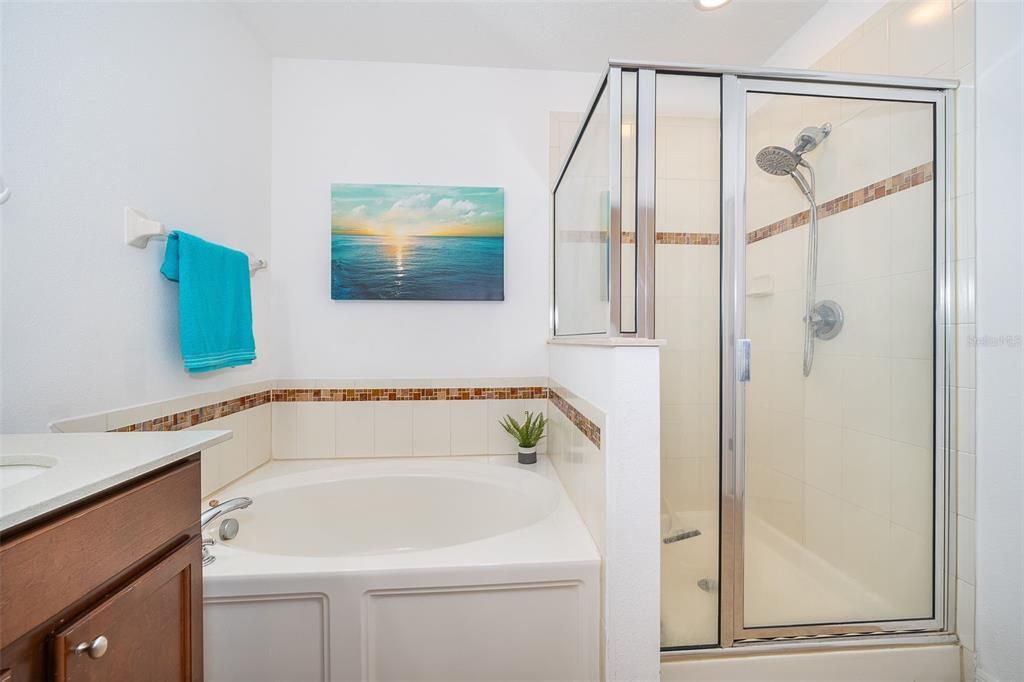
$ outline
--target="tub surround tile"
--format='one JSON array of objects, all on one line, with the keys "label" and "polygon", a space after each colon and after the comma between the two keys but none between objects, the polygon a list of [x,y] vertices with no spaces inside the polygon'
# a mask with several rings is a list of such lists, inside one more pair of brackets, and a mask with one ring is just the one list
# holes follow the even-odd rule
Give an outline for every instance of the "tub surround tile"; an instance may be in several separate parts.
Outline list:
[{"label": "tub surround tile", "polygon": [[453,455],[476,455],[488,452],[488,404],[481,401],[463,401],[451,403],[451,446]]},{"label": "tub surround tile", "polygon": [[[116,427],[110,427],[111,421],[108,417],[108,430],[120,432],[147,431],[172,431],[185,429],[205,423],[271,402],[271,391],[263,390],[258,392],[205,405],[198,407]],[[123,413],[132,416],[134,408]]]},{"label": "tub surround tile", "polygon": [[272,405],[272,445],[273,459],[292,459],[297,457],[297,405],[284,403]]},{"label": "tub surround tile", "polygon": [[335,429],[335,457],[365,457],[375,452],[374,439],[373,404],[366,402],[359,403],[340,403],[334,405]]},{"label": "tub surround tile", "polygon": [[335,420],[334,405],[329,403],[299,403],[297,407],[297,422],[296,458],[330,458],[335,456]]},{"label": "tub surround tile", "polygon": [[265,404],[243,412],[246,421],[245,426],[247,434],[246,460],[247,470],[252,470],[269,461],[272,456],[272,404]]},{"label": "tub surround tile", "polygon": [[412,456],[413,442],[413,406],[407,402],[397,402],[385,401],[374,403],[373,408],[374,440],[375,444],[374,453],[378,457],[399,456]]},{"label": "tub surround tile", "polygon": [[[547,396],[546,380],[531,377],[528,385],[523,385],[522,380],[486,380],[490,385],[458,385],[436,386],[439,380],[422,380],[422,386],[365,386],[368,382],[352,379],[352,386],[324,388],[315,385],[321,383],[338,384],[339,380],[280,380],[274,389],[269,386],[270,382],[260,382],[257,391],[239,393],[239,389],[179,399],[100,414],[52,422],[51,431],[170,431],[181,430],[270,403],[345,402],[528,400],[545,400]],[[212,396],[222,398],[212,402],[201,402]]]},{"label": "tub surround tile", "polygon": [[413,417],[412,442],[413,456],[444,456],[452,454],[451,411],[451,407],[448,401],[419,401],[413,403],[412,412]]},{"label": "tub surround tile", "polygon": [[559,411],[563,413],[576,428],[592,443],[599,449],[601,446],[601,429],[599,425],[586,416],[569,402],[559,391],[565,389],[556,389],[552,386],[549,390],[549,400]]}]

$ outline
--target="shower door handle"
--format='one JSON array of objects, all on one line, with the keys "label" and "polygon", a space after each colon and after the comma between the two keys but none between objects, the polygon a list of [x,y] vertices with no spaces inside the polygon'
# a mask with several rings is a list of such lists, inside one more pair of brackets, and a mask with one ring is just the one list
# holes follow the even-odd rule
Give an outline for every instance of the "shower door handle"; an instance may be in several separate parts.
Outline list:
[{"label": "shower door handle", "polygon": [[751,340],[747,338],[737,340],[736,353],[736,380],[740,383],[746,383],[750,381],[751,371]]}]

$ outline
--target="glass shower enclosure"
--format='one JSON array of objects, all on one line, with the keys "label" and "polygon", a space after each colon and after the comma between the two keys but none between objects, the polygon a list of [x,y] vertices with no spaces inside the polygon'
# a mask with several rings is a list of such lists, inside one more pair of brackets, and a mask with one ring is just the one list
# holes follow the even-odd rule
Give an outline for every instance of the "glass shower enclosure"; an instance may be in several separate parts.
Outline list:
[{"label": "glass shower enclosure", "polygon": [[952,441],[951,230],[949,199],[951,93],[955,82],[786,71],[733,71],[695,66],[613,62],[599,86],[553,189],[553,326],[555,335],[635,336],[665,339],[661,360],[662,645],[665,651],[856,636],[883,638],[952,630],[950,493],[954,485],[947,446]]}]

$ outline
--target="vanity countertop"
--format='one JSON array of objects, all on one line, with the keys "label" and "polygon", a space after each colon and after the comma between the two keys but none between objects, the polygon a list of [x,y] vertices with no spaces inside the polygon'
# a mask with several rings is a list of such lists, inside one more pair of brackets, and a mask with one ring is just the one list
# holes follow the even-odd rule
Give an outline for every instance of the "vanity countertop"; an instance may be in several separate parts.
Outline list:
[{"label": "vanity countertop", "polygon": [[0,532],[148,473],[231,438],[232,432],[221,430],[187,430],[172,432],[83,433],[0,434]]}]

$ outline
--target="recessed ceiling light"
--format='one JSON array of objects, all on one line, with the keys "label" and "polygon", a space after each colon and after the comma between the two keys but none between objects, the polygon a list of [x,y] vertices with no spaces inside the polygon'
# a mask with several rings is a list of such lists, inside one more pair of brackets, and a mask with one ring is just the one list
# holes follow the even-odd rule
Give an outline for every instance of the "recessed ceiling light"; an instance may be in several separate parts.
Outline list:
[{"label": "recessed ceiling light", "polygon": [[694,3],[699,10],[713,10],[722,7],[730,2],[732,0],[694,0]]}]

